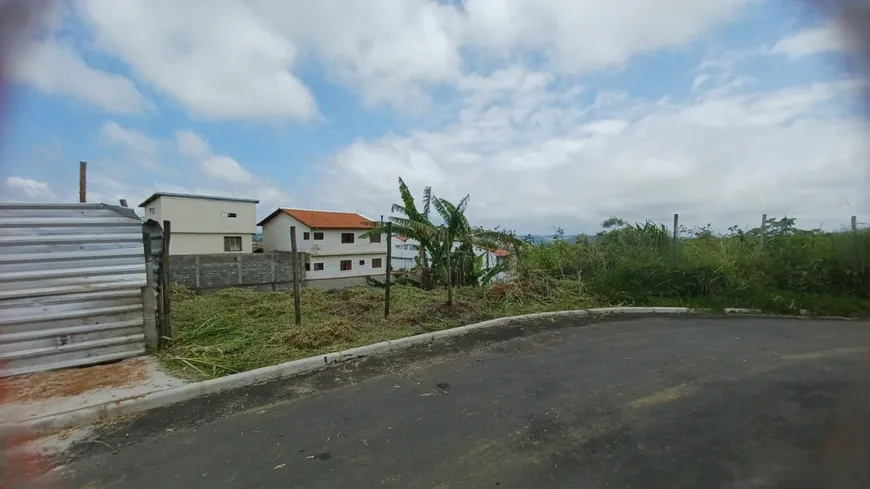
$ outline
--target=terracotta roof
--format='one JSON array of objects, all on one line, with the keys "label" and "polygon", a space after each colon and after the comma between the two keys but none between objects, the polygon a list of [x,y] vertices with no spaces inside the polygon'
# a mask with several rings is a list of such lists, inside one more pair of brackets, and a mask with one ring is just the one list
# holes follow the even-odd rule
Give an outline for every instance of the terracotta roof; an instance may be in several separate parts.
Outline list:
[{"label": "terracotta roof", "polygon": [[498,249],[494,251],[494,254],[498,257],[505,257],[510,255],[510,252],[506,250]]},{"label": "terracotta roof", "polygon": [[395,235],[395,238],[402,242],[406,242],[408,238],[400,235]]},{"label": "terracotta roof", "polygon": [[357,213],[294,209],[279,208],[259,223],[257,224],[261,226],[278,214],[283,213],[289,215],[301,223],[313,229],[368,229],[375,226],[375,222]]}]

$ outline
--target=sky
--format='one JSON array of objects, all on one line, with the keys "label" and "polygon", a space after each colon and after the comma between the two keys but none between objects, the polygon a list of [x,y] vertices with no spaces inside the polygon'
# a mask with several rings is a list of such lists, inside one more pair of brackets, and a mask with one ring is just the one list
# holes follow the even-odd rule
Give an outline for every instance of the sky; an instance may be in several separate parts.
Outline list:
[{"label": "sky", "polygon": [[114,203],[123,198],[135,206],[157,190],[259,199],[259,218],[280,207],[351,211],[375,218],[389,214],[401,176],[417,196],[429,185],[435,195],[453,201],[470,194],[469,217],[473,224],[546,234],[561,228],[567,233],[593,233],[607,217],[670,222],[675,212],[684,226],[711,224],[717,229],[758,225],[762,215],[795,217],[802,227],[842,228],[856,214],[860,223],[870,222],[869,120],[857,105],[865,80],[849,57],[850,36],[833,17],[800,3],[782,0],[464,0],[70,0],[56,5],[21,49],[11,68],[12,84],[0,155],[0,196],[7,201],[78,201],[78,161],[88,161],[88,201]]}]

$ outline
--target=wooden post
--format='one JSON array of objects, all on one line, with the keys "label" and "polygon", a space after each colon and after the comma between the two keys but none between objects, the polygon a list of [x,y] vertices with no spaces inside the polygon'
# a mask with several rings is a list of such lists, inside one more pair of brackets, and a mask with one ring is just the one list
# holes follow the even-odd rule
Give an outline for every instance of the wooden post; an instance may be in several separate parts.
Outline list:
[{"label": "wooden post", "polygon": [[83,161],[80,161],[79,184],[79,203],[86,203],[86,182],[87,166],[87,162]]},{"label": "wooden post", "polygon": [[391,249],[391,231],[392,223],[388,222],[386,225],[386,234],[388,238],[386,239],[387,245],[386,258],[385,289],[385,318],[389,316],[391,299],[391,258],[392,254]]},{"label": "wooden post", "polygon": [[163,220],[163,247],[161,260],[162,276],[161,293],[163,300],[163,314],[164,314],[160,341],[162,344],[172,339],[171,293],[170,258],[171,222],[168,220]]},{"label": "wooden post", "polygon": [[291,254],[292,277],[294,300],[294,306],[295,322],[296,326],[301,326],[301,307],[300,292],[298,276],[299,272],[298,265],[297,249],[296,230],[296,226],[291,226],[290,230],[291,238]]},{"label": "wooden post", "polygon": [[673,219],[673,236],[672,238],[674,243],[676,243],[678,238],[679,215],[680,214],[676,213],[675,212]]},{"label": "wooden post", "polygon": [[146,275],[146,285],[142,288],[143,310],[143,322],[146,347],[150,350],[156,350],[159,346],[159,331],[157,321],[159,311],[156,293],[156,286],[153,271],[151,234],[143,230],[142,234],[143,238],[143,246]]},{"label": "wooden post", "polygon": [[197,294],[201,293],[202,288],[201,287],[202,280],[201,279],[201,272],[202,274],[200,256],[195,254],[194,262],[195,272],[194,283],[194,287]]},{"label": "wooden post", "polygon": [[447,285],[448,297],[447,306],[453,306],[453,297],[452,270],[451,265],[452,241],[450,238],[449,232],[446,228],[445,231],[446,261],[446,269]]},{"label": "wooden post", "polygon": [[766,228],[767,214],[763,214],[762,217],[762,221],[760,229],[759,243],[758,248],[759,246],[759,249],[763,248],[764,244]]},{"label": "wooden post", "polygon": [[853,238],[854,256],[856,271],[861,269],[862,263],[857,230],[857,216],[851,216],[850,225],[852,233]]}]

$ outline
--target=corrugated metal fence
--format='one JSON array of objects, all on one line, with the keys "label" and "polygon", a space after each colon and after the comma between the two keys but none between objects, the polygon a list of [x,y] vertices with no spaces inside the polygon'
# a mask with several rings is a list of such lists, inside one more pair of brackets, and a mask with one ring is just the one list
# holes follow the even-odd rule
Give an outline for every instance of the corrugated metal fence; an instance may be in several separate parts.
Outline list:
[{"label": "corrugated metal fence", "polygon": [[0,376],[4,376],[111,361],[144,353],[145,348],[142,289],[146,284],[146,272],[140,220],[131,209],[100,204],[0,204]]}]

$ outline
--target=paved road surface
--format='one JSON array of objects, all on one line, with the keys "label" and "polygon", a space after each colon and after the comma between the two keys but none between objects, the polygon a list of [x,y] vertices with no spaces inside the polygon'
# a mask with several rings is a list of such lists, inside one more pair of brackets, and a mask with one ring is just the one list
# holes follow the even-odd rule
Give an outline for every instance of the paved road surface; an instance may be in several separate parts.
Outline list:
[{"label": "paved road surface", "polygon": [[65,488],[303,488],[667,488],[867,487],[867,425],[853,418],[860,368],[868,342],[867,323],[738,319],[645,319],[587,325],[553,324],[488,338],[471,338],[434,352],[417,350],[392,359],[378,359],[289,382],[281,382],[177,408],[156,411],[133,423],[106,428],[100,440],[120,449],[114,455],[100,443],[84,444],[66,466]]}]

